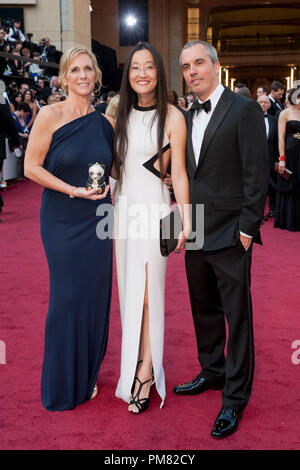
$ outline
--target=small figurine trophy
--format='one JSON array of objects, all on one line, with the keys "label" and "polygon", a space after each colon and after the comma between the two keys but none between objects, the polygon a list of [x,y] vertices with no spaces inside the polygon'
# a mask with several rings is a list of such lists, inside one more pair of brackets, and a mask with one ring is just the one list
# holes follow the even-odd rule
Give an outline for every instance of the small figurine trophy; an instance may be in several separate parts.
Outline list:
[{"label": "small figurine trophy", "polygon": [[106,183],[104,177],[105,173],[106,165],[97,163],[91,164],[89,165],[89,169],[88,171],[89,175],[86,187],[87,190],[97,189],[97,194],[101,194],[105,191],[106,185]]}]

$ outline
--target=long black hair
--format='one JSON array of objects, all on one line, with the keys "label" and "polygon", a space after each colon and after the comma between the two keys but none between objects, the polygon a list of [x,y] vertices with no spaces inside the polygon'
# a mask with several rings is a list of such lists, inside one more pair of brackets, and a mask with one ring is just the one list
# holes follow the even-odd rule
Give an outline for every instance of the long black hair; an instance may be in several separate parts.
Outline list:
[{"label": "long black hair", "polygon": [[152,123],[158,118],[157,149],[159,157],[161,179],[163,176],[163,162],[162,158],[163,150],[163,144],[165,129],[165,123],[167,114],[168,104],[167,86],[163,61],[159,52],[154,47],[147,43],[141,42],[132,48],[128,56],[124,67],[122,80],[120,90],[120,100],[116,120],[115,143],[115,165],[118,173],[119,183],[122,184],[122,172],[125,161],[128,144],[127,126],[128,122],[128,118],[132,107],[138,103],[138,97],[136,93],[132,88],[129,81],[129,71],[132,58],[135,52],[140,50],[147,49],[152,55],[156,67],[157,73],[156,100],[156,111]]}]

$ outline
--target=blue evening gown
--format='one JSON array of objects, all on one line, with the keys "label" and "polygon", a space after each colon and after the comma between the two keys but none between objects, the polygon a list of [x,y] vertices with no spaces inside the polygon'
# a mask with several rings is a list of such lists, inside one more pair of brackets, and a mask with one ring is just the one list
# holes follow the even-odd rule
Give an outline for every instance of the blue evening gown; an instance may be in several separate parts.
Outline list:
[{"label": "blue evening gown", "polygon": [[[112,238],[99,239],[96,234],[96,226],[104,216],[96,216],[98,205],[105,204],[111,205],[110,193],[104,200],[93,201],[80,198],[71,199],[68,195],[46,188],[43,193],[41,209],[41,233],[50,273],[50,294],[48,315],[46,319],[44,357],[41,386],[42,402],[45,408],[51,411],[71,409],[89,399],[92,394],[106,350],[107,343],[112,282]],[[112,163],[113,135],[113,128],[107,119],[97,111],[71,121],[54,132],[51,145],[44,164],[44,168],[67,183],[77,187],[87,185],[89,163],[99,162],[106,165],[105,179],[107,184]]]}]

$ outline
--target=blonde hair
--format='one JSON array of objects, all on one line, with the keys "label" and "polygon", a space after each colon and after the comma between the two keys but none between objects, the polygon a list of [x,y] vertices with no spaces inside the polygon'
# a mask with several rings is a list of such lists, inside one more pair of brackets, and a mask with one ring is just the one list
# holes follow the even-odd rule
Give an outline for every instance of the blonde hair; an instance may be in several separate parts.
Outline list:
[{"label": "blonde hair", "polygon": [[105,111],[105,115],[107,115],[115,119],[116,119],[116,116],[118,108],[120,97],[120,96],[121,95],[117,94],[112,97],[107,106]]},{"label": "blonde hair", "polygon": [[54,103],[55,101],[55,95],[53,94],[51,95],[49,95],[47,99],[47,104],[49,105]]},{"label": "blonde hair", "polygon": [[89,50],[83,47],[74,47],[66,51],[61,58],[58,78],[58,82],[59,86],[64,93],[68,95],[68,86],[64,83],[64,79],[67,71],[72,60],[82,54],[86,55],[91,59],[94,71],[95,71],[97,83],[97,88],[95,91],[96,94],[100,91],[102,84],[102,73],[98,65],[97,60],[94,54]]}]

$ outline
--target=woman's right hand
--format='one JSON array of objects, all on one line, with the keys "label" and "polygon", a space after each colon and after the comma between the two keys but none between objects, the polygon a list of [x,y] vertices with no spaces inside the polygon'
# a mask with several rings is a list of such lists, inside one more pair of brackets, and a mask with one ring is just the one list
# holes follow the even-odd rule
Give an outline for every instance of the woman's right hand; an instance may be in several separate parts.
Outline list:
[{"label": "woman's right hand", "polygon": [[107,185],[104,192],[102,194],[98,194],[96,189],[88,190],[84,187],[74,187],[71,192],[70,195],[71,198],[81,198],[93,200],[100,200],[104,199],[107,195],[109,190],[109,185]]}]

